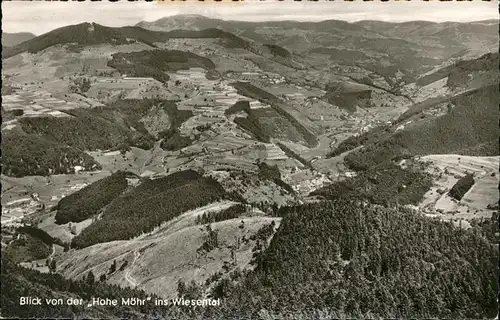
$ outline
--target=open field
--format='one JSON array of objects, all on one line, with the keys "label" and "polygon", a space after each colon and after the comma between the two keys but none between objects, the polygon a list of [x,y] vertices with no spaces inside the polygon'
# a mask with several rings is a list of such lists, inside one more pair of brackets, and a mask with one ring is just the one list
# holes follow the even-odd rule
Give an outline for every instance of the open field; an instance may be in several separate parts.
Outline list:
[{"label": "open field", "polygon": [[7,111],[11,111],[17,109],[22,109],[26,116],[39,116],[51,111],[62,111],[76,108],[79,106],[75,103],[72,103],[52,97],[52,94],[45,90],[39,90],[31,91],[24,89],[19,89],[14,94],[2,96],[2,107]]},{"label": "open field", "polygon": [[[477,157],[457,155],[432,155],[421,157],[420,160],[431,163],[428,171],[436,177],[435,184],[424,196],[424,200],[419,206],[430,215],[452,220],[461,219],[490,218],[495,209],[488,209],[489,205],[495,206],[499,198],[498,189],[499,184],[498,167],[500,157]],[[459,179],[468,173],[473,174],[475,183],[471,188],[464,196],[460,202],[448,196],[448,192]]]},{"label": "open field", "polygon": [[52,94],[45,90],[39,89],[27,89],[16,89],[11,95],[2,95],[2,108],[5,112],[15,114],[16,119],[11,120],[7,123],[2,123],[2,130],[10,130],[16,127],[18,123],[18,118],[25,117],[70,117],[72,116],[64,111],[79,107],[78,104],[74,102],[70,102],[53,97]]},{"label": "open field", "polygon": [[151,150],[145,150],[131,146],[130,150],[123,154],[118,151],[106,152],[108,151],[96,151],[88,152],[102,167],[102,169],[111,172],[122,170],[129,171],[134,173],[140,175],[149,169],[154,170],[161,167],[161,161],[164,151],[156,147]]},{"label": "open field", "polygon": [[[91,270],[96,276],[106,272],[108,278],[107,282],[127,286],[135,286],[144,290],[149,293],[155,293],[166,298],[172,298],[176,297],[177,281],[182,280],[188,283],[192,280],[199,284],[205,283],[206,280],[219,271],[223,276],[236,268],[243,270],[251,267],[250,262],[255,241],[250,240],[250,236],[262,227],[274,221],[276,229],[279,225],[280,219],[255,216],[223,221],[211,224],[213,230],[217,231],[219,247],[207,252],[196,250],[201,247],[206,236],[206,232],[202,225],[196,225],[196,217],[208,211],[217,211],[231,206],[233,202],[222,202],[208,205],[185,213],[150,233],[127,241],[116,241],[92,246],[79,251],[71,250],[58,256],[58,271],[70,278],[80,278]],[[122,269],[108,275],[108,270],[114,259],[119,269],[127,260],[127,265]]]},{"label": "open field", "polygon": [[[120,75],[114,69],[106,66],[113,53],[120,52],[132,52],[152,49],[148,45],[136,43],[132,44],[114,46],[108,45],[99,45],[89,46],[78,52],[72,51],[63,45],[54,46],[36,54],[29,54],[25,53],[3,60],[3,74],[8,76],[7,83],[20,89],[11,98],[7,97],[3,99],[7,108],[14,108],[26,109],[27,115],[36,116],[47,111],[36,109],[37,105],[50,110],[61,110],[100,105],[99,101],[106,102],[121,96],[132,99],[154,98],[179,99],[157,81],[146,78],[132,78]],[[91,87],[86,94],[88,98],[75,94],[71,94],[68,89],[72,78],[84,77],[90,80]],[[33,111],[31,104],[36,105]]]},{"label": "open field", "polygon": [[83,221],[77,223],[73,222],[64,224],[55,224],[55,216],[56,212],[54,211],[42,217],[40,222],[37,227],[48,233],[52,237],[60,239],[64,242],[68,243],[71,242],[71,239],[80,233],[84,229],[90,225],[93,221],[93,219],[87,219]]}]

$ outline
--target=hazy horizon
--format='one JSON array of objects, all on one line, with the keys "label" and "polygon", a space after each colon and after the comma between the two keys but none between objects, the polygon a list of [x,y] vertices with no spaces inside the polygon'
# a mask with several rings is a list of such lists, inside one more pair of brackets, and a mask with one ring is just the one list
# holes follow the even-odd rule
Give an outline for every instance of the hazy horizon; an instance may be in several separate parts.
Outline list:
[{"label": "hazy horizon", "polygon": [[277,2],[248,0],[244,2],[230,3],[225,2],[209,3],[187,1],[182,3],[176,2],[120,2],[116,3],[84,2],[28,2],[22,1],[2,2],[2,30],[7,33],[28,32],[39,35],[64,26],[87,22],[93,22],[103,25],[114,27],[134,25],[142,21],[154,21],[171,16],[184,15],[199,15],[209,18],[225,20],[254,22],[279,21],[317,22],[327,20],[340,20],[348,22],[355,22],[369,20],[395,23],[412,21],[447,22],[470,22],[499,19],[497,2],[426,2],[420,1],[387,3],[383,2]]}]

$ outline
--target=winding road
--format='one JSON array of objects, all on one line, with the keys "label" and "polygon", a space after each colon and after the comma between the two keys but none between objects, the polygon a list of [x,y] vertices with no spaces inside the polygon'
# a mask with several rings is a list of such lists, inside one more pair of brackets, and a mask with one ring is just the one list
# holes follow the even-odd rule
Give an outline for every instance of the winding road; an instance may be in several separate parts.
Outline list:
[{"label": "winding road", "polygon": [[130,283],[131,286],[135,288],[137,286],[137,282],[131,274],[131,273],[136,262],[140,255],[140,253],[136,251],[134,251],[134,259],[131,265],[126,271],[124,276],[126,280]]}]

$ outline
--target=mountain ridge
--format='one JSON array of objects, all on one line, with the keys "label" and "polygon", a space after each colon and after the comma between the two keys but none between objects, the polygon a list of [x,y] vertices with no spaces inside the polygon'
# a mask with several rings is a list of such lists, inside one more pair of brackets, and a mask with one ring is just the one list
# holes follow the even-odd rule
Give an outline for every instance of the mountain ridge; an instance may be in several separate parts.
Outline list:
[{"label": "mountain ridge", "polygon": [[48,32],[44,34],[4,50],[3,57],[8,58],[27,51],[31,53],[35,53],[55,45],[75,43],[79,45],[87,45],[107,43],[116,45],[121,44],[128,44],[137,41],[148,45],[152,47],[156,47],[154,43],[165,41],[172,38],[227,38],[237,42],[237,45],[245,46],[245,42],[236,36],[218,29],[213,28],[209,28],[195,32],[187,30],[177,30],[169,32],[160,32],[144,29],[136,26],[128,27],[109,27],[93,23],[84,22],[84,23],[62,27]]},{"label": "mountain ridge", "polygon": [[28,32],[21,32],[13,33],[3,32],[2,30],[2,46],[5,47],[10,47],[21,43],[36,37],[36,35],[32,33]]}]

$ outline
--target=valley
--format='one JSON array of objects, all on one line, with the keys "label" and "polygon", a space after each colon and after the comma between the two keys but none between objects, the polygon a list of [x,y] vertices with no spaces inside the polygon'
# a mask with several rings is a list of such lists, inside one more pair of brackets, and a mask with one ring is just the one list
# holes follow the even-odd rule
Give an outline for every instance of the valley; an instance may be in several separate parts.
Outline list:
[{"label": "valley", "polygon": [[[8,254],[2,260],[2,282],[20,284],[2,299],[8,316],[106,316],[151,319],[226,319],[235,316],[278,315],[312,309],[309,319],[324,311],[343,318],[355,317],[476,318],[494,317],[498,250],[498,162],[498,80],[498,24],[407,22],[394,27],[381,21],[348,22],[333,20],[317,22],[279,21],[261,23],[212,19],[200,16],[174,16],[126,27],[108,27],[93,22],[66,26],[35,37],[5,43],[2,59],[2,251]],[[55,314],[30,308],[18,313],[12,300],[25,288],[60,296],[151,296],[167,299],[222,298],[225,306],[217,309],[96,309],[62,308]]]}]

